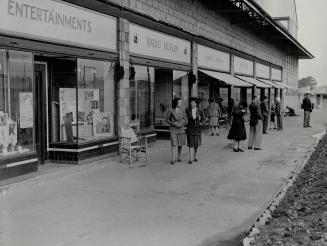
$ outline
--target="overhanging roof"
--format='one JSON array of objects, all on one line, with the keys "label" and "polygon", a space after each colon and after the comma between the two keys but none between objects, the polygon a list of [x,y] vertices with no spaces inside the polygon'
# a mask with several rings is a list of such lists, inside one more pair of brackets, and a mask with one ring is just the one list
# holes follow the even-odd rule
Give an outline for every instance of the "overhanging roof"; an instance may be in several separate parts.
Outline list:
[{"label": "overhanging roof", "polygon": [[239,75],[234,76],[242,80],[252,84],[259,88],[272,88],[272,86],[264,83],[252,77],[243,76]]},{"label": "overhanging roof", "polygon": [[277,83],[275,83],[269,80],[265,79],[263,79],[259,78],[259,80],[257,77],[257,81],[258,79],[259,81],[267,84],[275,88],[282,88],[282,86]]},{"label": "overhanging roof", "polygon": [[215,79],[222,81],[227,84],[237,87],[253,87],[253,85],[235,77],[230,74],[213,71],[199,69],[199,71]]},{"label": "overhanging roof", "polygon": [[299,40],[294,37],[283,27],[276,21],[258,4],[253,0],[223,0],[215,1],[199,0],[208,6],[207,7],[214,10],[217,14],[222,14],[229,18],[233,25],[238,25],[244,23],[251,25],[257,29],[257,27],[262,28],[258,32],[264,35],[277,42],[286,49],[287,54],[295,56],[301,59],[311,59],[315,57],[297,41]]}]

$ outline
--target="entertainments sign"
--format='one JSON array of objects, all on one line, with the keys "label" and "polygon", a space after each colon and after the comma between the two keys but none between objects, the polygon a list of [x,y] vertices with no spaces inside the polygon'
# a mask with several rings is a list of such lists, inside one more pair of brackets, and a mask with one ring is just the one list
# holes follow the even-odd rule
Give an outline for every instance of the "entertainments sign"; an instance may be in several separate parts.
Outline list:
[{"label": "entertainments sign", "polygon": [[272,68],[272,80],[277,81],[282,81],[282,70],[280,69]]},{"label": "entertainments sign", "polygon": [[228,53],[213,49],[205,46],[199,45],[198,46],[198,65],[201,67],[216,70],[229,72],[230,70],[230,54]]},{"label": "entertainments sign", "polygon": [[254,62],[250,60],[245,59],[237,56],[235,56],[234,59],[234,73],[239,74],[253,76],[254,74]]},{"label": "entertainments sign", "polygon": [[116,18],[94,12],[90,10],[59,1],[49,0],[0,0],[0,33],[10,34],[42,40],[51,41],[72,45],[84,46],[104,50],[116,50],[117,46],[116,36],[117,22]]},{"label": "entertainments sign", "polygon": [[139,26],[131,23],[130,26],[130,52],[136,55],[139,55],[157,58],[170,61],[191,64],[191,42],[155,31],[150,29]]},{"label": "entertainments sign", "polygon": [[268,79],[269,81],[270,77],[270,67],[266,65],[260,63],[256,63],[256,77],[261,78]]}]

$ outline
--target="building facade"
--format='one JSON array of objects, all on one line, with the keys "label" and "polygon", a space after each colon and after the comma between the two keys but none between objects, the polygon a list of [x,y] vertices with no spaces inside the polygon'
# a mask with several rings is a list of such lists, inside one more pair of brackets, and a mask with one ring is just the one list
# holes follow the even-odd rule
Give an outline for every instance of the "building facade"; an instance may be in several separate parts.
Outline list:
[{"label": "building facade", "polygon": [[94,1],[72,0],[7,0],[0,3],[0,121],[0,180],[36,170],[38,165],[48,162],[80,163],[95,158],[102,158],[118,154],[119,129],[132,123],[140,124],[140,134],[146,135],[151,143],[169,129],[164,119],[174,97],[181,97],[186,108],[189,96],[197,96],[201,99],[200,107],[206,108],[209,97],[218,98],[226,114],[230,109],[231,97],[236,101],[251,100],[252,95],[267,95],[272,105],[277,96],[281,97],[287,105],[294,107],[290,98],[295,96],[283,88],[297,85],[298,59],[313,57],[294,37],[282,28],[253,1],[222,0],[216,3],[198,0],[165,0]]}]

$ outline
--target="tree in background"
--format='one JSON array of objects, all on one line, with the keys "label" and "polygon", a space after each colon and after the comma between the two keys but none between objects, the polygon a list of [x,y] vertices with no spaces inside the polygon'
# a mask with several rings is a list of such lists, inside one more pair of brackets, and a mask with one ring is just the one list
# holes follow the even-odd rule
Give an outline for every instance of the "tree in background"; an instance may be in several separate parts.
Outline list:
[{"label": "tree in background", "polygon": [[311,76],[310,76],[303,78],[298,81],[298,88],[301,88],[310,87],[310,90],[312,90],[317,87],[317,82],[315,78]]}]

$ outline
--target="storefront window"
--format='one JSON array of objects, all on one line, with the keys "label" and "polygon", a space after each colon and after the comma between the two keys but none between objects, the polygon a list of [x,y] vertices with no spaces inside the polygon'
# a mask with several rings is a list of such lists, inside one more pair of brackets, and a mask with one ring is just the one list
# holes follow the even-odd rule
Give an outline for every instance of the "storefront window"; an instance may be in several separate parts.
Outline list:
[{"label": "storefront window", "polygon": [[241,88],[234,88],[234,99],[235,105],[239,104],[241,101]]},{"label": "storefront window", "polygon": [[224,87],[220,87],[219,90],[219,97],[221,101],[222,113],[225,114],[228,112],[228,88]]},{"label": "storefront window", "polygon": [[0,50],[0,132],[0,157],[5,157],[14,154],[24,153],[29,151],[33,151],[35,146],[34,137],[34,98],[33,75],[33,53],[17,51],[8,51]]},{"label": "storefront window", "polygon": [[135,78],[130,81],[130,108],[131,106],[130,117],[132,122],[139,122],[140,126],[140,130],[144,130],[153,129],[154,125],[154,117],[153,119],[154,113],[154,68],[152,67],[142,66],[136,65],[134,66],[135,72]]},{"label": "storefront window", "polygon": [[248,106],[252,101],[252,88],[247,88],[247,100]]},{"label": "storefront window", "polygon": [[188,106],[189,94],[188,76],[187,72],[183,71],[164,69],[156,69],[155,72],[155,122],[156,126],[168,126],[165,118],[167,113],[171,108],[173,99],[177,97],[182,99],[183,107],[185,108]]},{"label": "storefront window", "polygon": [[188,107],[189,97],[189,90],[188,77],[188,73],[184,71],[178,71],[174,70],[173,73],[173,98],[181,98],[182,100],[182,106],[183,108],[187,108]]},{"label": "storefront window", "polygon": [[78,87],[77,91],[78,95],[77,119],[78,125],[78,141],[80,142],[94,140],[101,138],[107,138],[115,135],[114,119],[115,115],[115,97],[114,74],[114,64],[110,62],[93,60],[79,59],[77,60],[78,66]]},{"label": "storefront window", "polygon": [[56,58],[48,61],[51,72],[51,82],[50,84],[51,88],[50,99],[51,105],[50,110],[51,114],[49,122],[50,122],[50,139],[52,143],[62,142],[69,143],[77,142],[77,103],[76,95],[77,91],[76,66],[76,59],[72,58],[60,59]]}]

